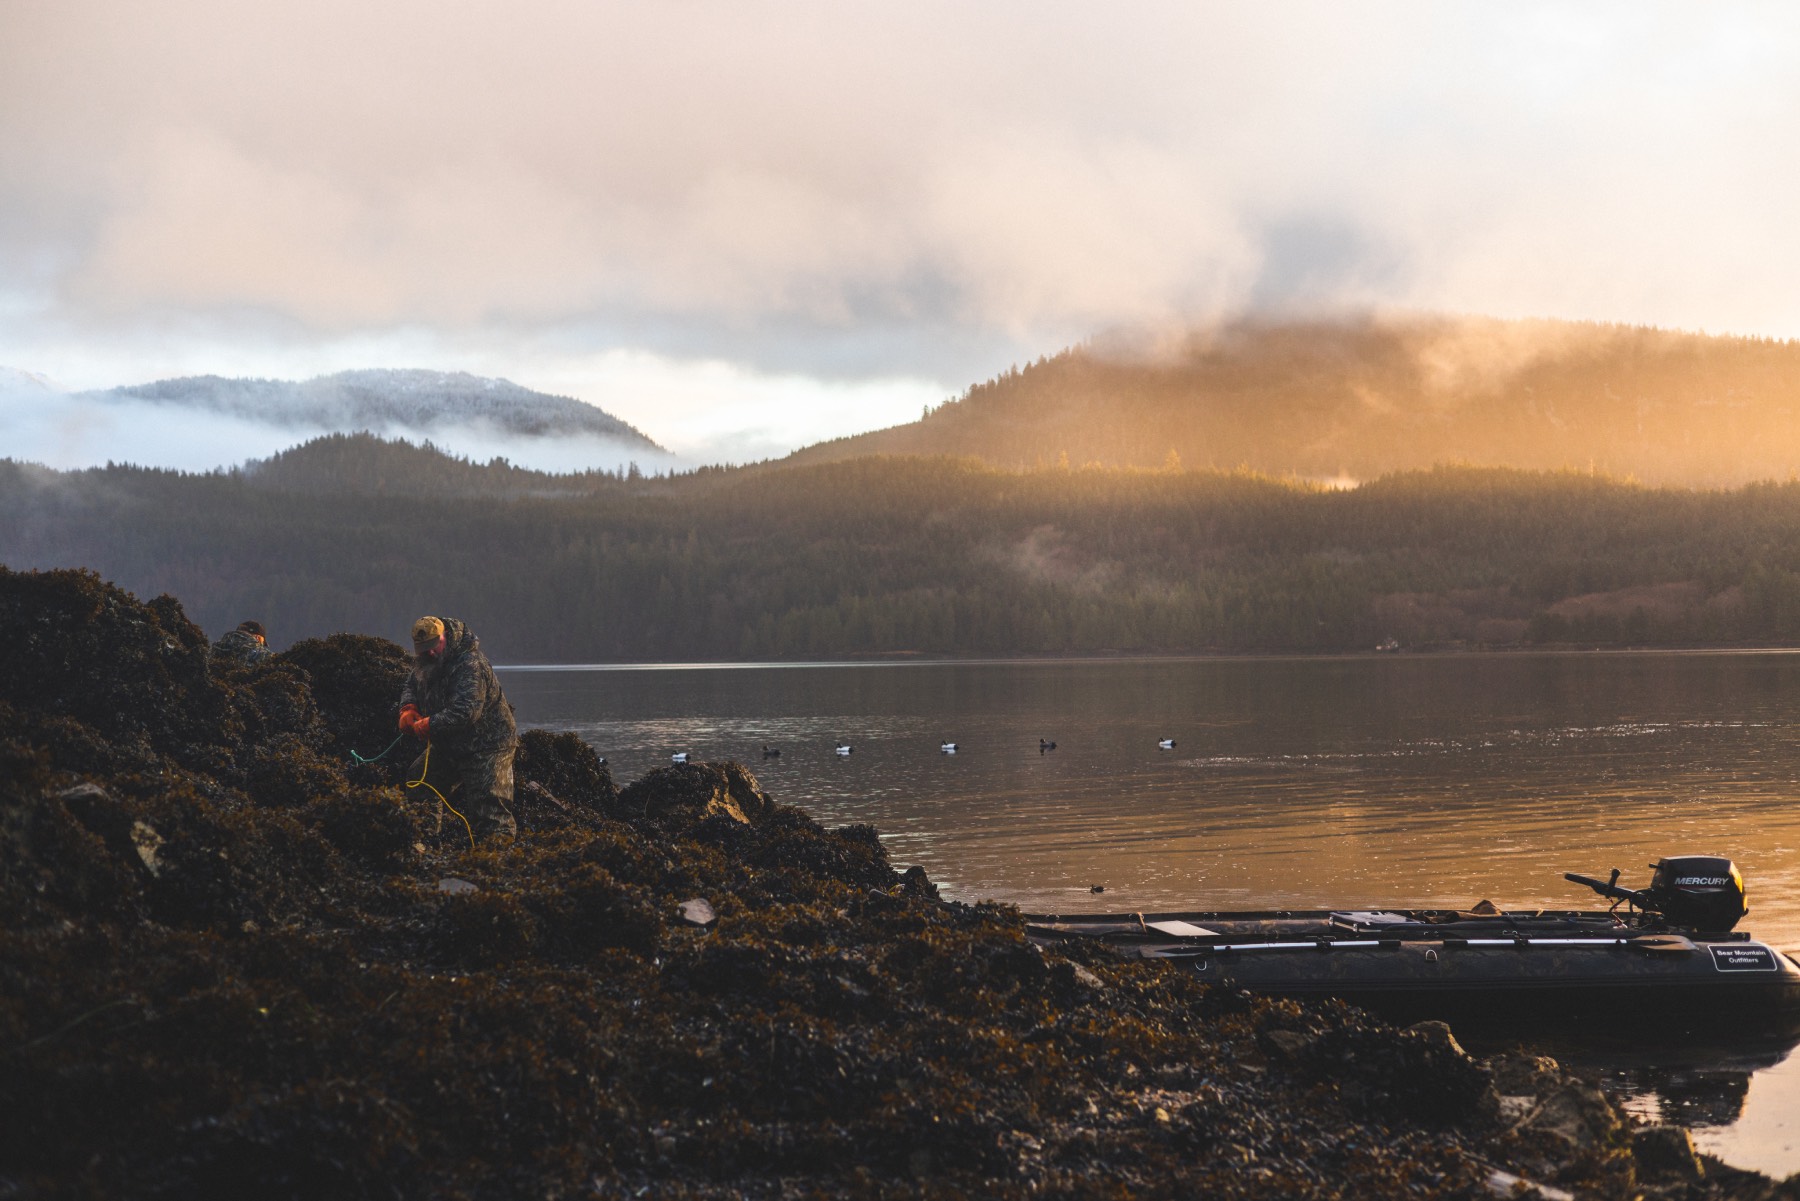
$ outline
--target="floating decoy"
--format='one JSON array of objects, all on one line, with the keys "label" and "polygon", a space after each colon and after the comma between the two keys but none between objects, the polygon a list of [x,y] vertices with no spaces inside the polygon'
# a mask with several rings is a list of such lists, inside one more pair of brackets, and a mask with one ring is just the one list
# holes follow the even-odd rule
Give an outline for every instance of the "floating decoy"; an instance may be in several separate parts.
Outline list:
[{"label": "floating decoy", "polygon": [[958,744],[954,742],[943,742],[940,746],[940,752],[948,754],[955,754],[958,750]]},{"label": "floating decoy", "polygon": [[851,754],[853,750],[852,746],[846,743],[836,745],[835,749],[835,753],[840,756],[847,756]]},{"label": "floating decoy", "polygon": [[677,764],[684,764],[689,761],[689,752],[679,752],[671,755],[671,762]]},{"label": "floating decoy", "polygon": [[771,748],[764,744],[761,752],[762,758],[767,759],[776,758],[780,756],[781,752],[779,748]]},{"label": "floating decoy", "polygon": [[1174,749],[1176,745],[1175,740],[1171,739],[1163,739],[1158,742],[1159,748],[1165,750]]}]

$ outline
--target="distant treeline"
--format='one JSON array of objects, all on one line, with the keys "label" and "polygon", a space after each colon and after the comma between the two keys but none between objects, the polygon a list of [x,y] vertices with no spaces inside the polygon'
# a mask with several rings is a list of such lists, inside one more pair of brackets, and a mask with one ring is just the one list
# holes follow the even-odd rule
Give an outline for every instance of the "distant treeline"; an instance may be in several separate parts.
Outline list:
[{"label": "distant treeline", "polygon": [[[0,461],[0,561],[12,567],[87,566],[144,596],[172,592],[213,635],[250,616],[266,622],[276,644],[344,629],[400,636],[419,612],[466,618],[501,663],[843,657],[911,652],[961,654],[1368,650],[1391,638],[1405,648],[1449,645],[1778,643],[1800,638],[1800,484],[1760,484],[1723,492],[1653,489],[1580,473],[1445,469],[1396,474],[1344,492],[1240,473],[1097,469],[997,471],[966,460],[874,458],[804,467],[715,470],[671,478],[541,477],[369,439],[332,440],[289,453],[279,471],[192,476],[122,467],[62,474]],[[428,483],[456,477],[475,495],[432,495]]]}]

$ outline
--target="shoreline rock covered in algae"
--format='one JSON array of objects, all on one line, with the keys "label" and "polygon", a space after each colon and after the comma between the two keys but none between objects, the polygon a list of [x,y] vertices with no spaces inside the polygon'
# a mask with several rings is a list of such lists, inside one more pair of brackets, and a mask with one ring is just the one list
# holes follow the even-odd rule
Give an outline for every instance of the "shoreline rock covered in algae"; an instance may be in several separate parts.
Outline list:
[{"label": "shoreline rock covered in algae", "polygon": [[388,743],[405,653],[392,642],[347,634],[302,643],[257,667],[209,666],[205,639],[167,596],[143,604],[85,571],[0,574],[0,1083],[0,1197],[812,1197],[1408,1197],[1796,1195],[1759,1177],[1696,1159],[1679,1128],[1632,1129],[1604,1093],[1528,1056],[1471,1060],[1440,1025],[1398,1031],[1343,1005],[1298,1006],[1205,986],[1175,967],[1114,959],[1100,947],[1041,953],[1009,907],[944,903],[921,871],[896,872],[872,827],[829,829],[768,797],[740,764],[675,765],[620,787],[574,735],[527,732],[518,758],[521,840],[472,852],[460,828],[438,827],[428,794],[402,787],[417,743],[358,764]]}]

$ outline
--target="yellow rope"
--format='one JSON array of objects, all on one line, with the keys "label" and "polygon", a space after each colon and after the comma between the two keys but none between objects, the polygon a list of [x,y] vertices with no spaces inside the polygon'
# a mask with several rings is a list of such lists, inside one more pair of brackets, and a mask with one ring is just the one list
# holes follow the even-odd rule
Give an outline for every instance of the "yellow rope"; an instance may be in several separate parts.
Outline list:
[{"label": "yellow rope", "polygon": [[419,779],[404,783],[408,790],[423,786],[437,796],[443,806],[462,821],[468,834],[472,852],[477,848],[471,826],[466,817],[450,804],[443,794],[426,780],[429,768],[430,742],[427,741]]}]

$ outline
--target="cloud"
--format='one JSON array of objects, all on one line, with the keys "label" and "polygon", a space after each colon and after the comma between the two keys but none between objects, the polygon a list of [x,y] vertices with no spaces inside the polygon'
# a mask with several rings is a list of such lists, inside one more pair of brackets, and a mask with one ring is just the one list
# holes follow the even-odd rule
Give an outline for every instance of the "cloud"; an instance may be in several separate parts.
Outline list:
[{"label": "cloud", "polygon": [[[452,4],[196,0],[16,0],[0,14],[0,361],[59,371],[36,354],[121,361],[115,384],[248,355],[293,378],[355,344],[384,355],[425,347],[436,357],[335,364],[461,366],[457,348],[475,344],[509,378],[620,353],[687,365],[690,385],[731,376],[729,407],[792,406],[766,433],[849,407],[883,424],[903,391],[941,393],[1104,328],[1205,321],[1240,312],[1389,307],[1616,320],[1800,335],[1800,232],[1785,209],[1800,180],[1800,18],[1783,9],[1659,5],[1226,4],[1147,2],[1120,10],[1058,1],[617,5],[576,0]],[[673,432],[619,407],[659,440]]]}]

